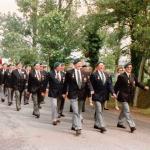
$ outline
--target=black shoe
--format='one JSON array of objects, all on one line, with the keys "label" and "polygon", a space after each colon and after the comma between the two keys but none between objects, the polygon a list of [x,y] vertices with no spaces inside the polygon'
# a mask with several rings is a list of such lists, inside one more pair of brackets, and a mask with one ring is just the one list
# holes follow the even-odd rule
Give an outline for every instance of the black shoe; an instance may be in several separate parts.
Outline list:
[{"label": "black shoe", "polygon": [[40,118],[40,115],[36,114],[36,116],[35,114],[36,118]]},{"label": "black shoe", "polygon": [[77,129],[79,130],[76,130],[76,136],[79,136],[81,133],[81,129]]},{"label": "black shoe", "polygon": [[5,99],[1,98],[1,102],[5,102]]},{"label": "black shoe", "polygon": [[16,108],[17,111],[20,111],[22,109],[20,108]]},{"label": "black shoe", "polygon": [[108,108],[104,108],[104,110],[110,110]]},{"label": "black shoe", "polygon": [[95,129],[99,129],[101,128],[95,125],[94,126]]},{"label": "black shoe", "polygon": [[61,118],[61,115],[59,113],[58,118]]},{"label": "black shoe", "polygon": [[134,127],[130,127],[131,134],[132,133],[137,129]]},{"label": "black shoe", "polygon": [[24,105],[28,105],[30,103],[28,102],[24,102]]},{"label": "black shoe", "polygon": [[38,108],[41,109],[43,108],[39,105]]},{"label": "black shoe", "polygon": [[8,102],[8,106],[11,106],[12,104],[12,102]]},{"label": "black shoe", "polygon": [[122,128],[125,129],[126,127],[124,125],[118,124],[117,125],[118,128]]},{"label": "black shoe", "polygon": [[61,117],[65,117],[65,115],[64,114],[60,114]]},{"label": "black shoe", "polygon": [[74,127],[71,127],[71,130],[76,131]]},{"label": "black shoe", "polygon": [[32,115],[33,115],[37,118],[40,118],[40,115],[33,112]]},{"label": "black shoe", "polygon": [[107,131],[106,128],[102,127],[100,128],[99,128],[101,133],[103,133]]},{"label": "black shoe", "polygon": [[60,120],[56,120],[57,124],[58,123],[62,122]]},{"label": "black shoe", "polygon": [[53,121],[52,125],[53,124],[55,127],[57,125],[57,121]]}]

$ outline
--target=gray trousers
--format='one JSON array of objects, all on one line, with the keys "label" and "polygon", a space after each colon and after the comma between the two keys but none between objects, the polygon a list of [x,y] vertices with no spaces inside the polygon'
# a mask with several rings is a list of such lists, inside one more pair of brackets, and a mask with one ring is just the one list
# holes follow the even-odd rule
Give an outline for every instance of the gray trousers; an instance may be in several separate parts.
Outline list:
[{"label": "gray trousers", "polygon": [[0,87],[0,97],[3,99],[7,98],[6,97],[4,93],[4,84],[1,84]]},{"label": "gray trousers", "polygon": [[12,102],[12,89],[10,88],[6,88],[7,97],[8,103]]},{"label": "gray trousers", "polygon": [[38,103],[38,94],[36,93],[32,93],[33,106],[33,110],[34,114],[39,115],[40,115]]},{"label": "gray trousers", "polygon": [[57,121],[58,117],[57,108],[57,98],[49,97],[47,98],[50,100],[51,108],[51,116],[52,122],[55,121]]},{"label": "gray trousers", "polygon": [[83,106],[85,101],[83,100],[78,100],[78,111],[82,122],[83,118],[82,114]]},{"label": "gray trousers", "polygon": [[[81,118],[82,120],[80,113],[79,114],[79,109],[78,100],[76,99],[70,99],[71,104],[73,112],[72,123],[72,127],[73,127],[77,130],[82,129],[82,125]],[[82,110],[81,111],[82,113]]]},{"label": "gray trousers", "polygon": [[16,107],[17,111],[19,109],[21,109],[21,104],[22,92],[18,91],[20,90],[16,90],[14,91],[15,95]]},{"label": "gray trousers", "polygon": [[102,113],[103,111],[103,104],[101,102],[97,101],[95,103],[95,118],[94,116],[95,120],[95,126],[100,127],[98,128],[105,127],[105,125]]},{"label": "gray trousers", "polygon": [[129,104],[126,102],[121,102],[122,106],[120,115],[119,116],[118,124],[123,125],[124,121],[126,120],[130,127],[135,127],[135,124],[131,116],[130,111]]}]

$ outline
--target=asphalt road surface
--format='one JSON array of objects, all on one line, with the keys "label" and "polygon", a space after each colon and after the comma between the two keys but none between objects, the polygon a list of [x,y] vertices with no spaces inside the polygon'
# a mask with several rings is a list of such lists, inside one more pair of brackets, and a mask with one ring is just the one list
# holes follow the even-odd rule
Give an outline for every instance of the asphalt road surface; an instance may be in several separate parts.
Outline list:
[{"label": "asphalt road surface", "polygon": [[41,113],[41,117],[38,119],[32,116],[32,102],[30,102],[30,105],[22,105],[22,108],[20,112],[16,112],[15,105],[11,106],[7,106],[7,103],[0,103],[0,150],[150,150],[150,118],[133,114],[133,116],[137,125],[137,130],[133,134],[129,132],[129,128],[125,129],[119,129],[116,127],[117,119],[119,112],[114,110],[110,110],[104,111],[104,115],[105,121],[107,125],[107,132],[103,134],[93,128],[93,119],[94,109],[88,106],[87,105],[86,112],[82,115],[84,116],[84,120],[82,133],[80,136],[76,136],[74,132],[70,130],[71,126],[71,118],[72,114],[69,111],[69,103],[67,100],[66,103],[64,113],[66,116],[63,118],[61,118],[61,122],[58,126],[54,126],[51,124],[50,109],[50,102],[46,100],[46,103],[42,105]]}]

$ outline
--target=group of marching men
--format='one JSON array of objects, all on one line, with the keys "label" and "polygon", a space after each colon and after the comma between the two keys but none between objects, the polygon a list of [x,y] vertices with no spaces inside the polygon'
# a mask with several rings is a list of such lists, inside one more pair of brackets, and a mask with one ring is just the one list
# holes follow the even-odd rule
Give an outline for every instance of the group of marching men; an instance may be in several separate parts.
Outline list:
[{"label": "group of marching men", "polygon": [[129,104],[133,98],[135,85],[145,90],[149,90],[149,86],[144,86],[143,84],[138,82],[137,78],[132,73],[132,63],[127,63],[124,67],[124,72],[119,75],[115,84],[115,86],[113,86],[111,78],[109,74],[105,70],[105,65],[103,62],[99,62],[95,65],[95,69],[92,73],[85,71],[83,65],[82,61],[79,59],[75,59],[73,63],[73,68],[68,70],[65,73],[65,64],[58,62],[54,63],[52,71],[47,72],[44,65],[37,63],[32,67],[23,67],[21,63],[16,64],[16,66],[12,65],[3,64],[0,69],[0,91],[1,101],[3,102],[7,100],[9,107],[13,104],[14,100],[16,104],[16,109],[18,112],[21,108],[21,100],[23,99],[25,105],[29,103],[29,98],[31,97],[33,104],[33,114],[36,118],[40,118],[40,112],[41,106],[44,102],[44,97],[48,94],[48,98],[51,104],[51,112],[52,124],[56,125],[60,122],[60,118],[64,116],[63,111],[65,100],[66,98],[70,100],[71,107],[73,112],[72,121],[72,125],[71,130],[75,130],[76,136],[81,134],[83,120],[82,111],[85,101],[87,97],[92,97],[92,100],[95,106],[94,124],[94,128],[98,130],[102,133],[106,132],[106,127],[105,123],[103,119],[103,109],[104,103],[108,98],[109,92],[113,98],[118,100],[121,104],[121,111],[118,120],[117,128],[125,128],[124,123],[125,119],[129,125],[132,134],[136,128],[135,124],[131,116],[130,111]]}]

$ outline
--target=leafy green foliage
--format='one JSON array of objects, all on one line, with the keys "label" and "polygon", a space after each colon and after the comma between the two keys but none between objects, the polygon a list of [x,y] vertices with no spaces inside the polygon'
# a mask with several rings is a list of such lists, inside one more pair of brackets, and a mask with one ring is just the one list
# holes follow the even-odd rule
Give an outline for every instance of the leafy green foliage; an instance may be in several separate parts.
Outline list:
[{"label": "leafy green foliage", "polygon": [[70,54],[71,50],[75,49],[79,47],[78,40],[78,35],[77,30],[78,32],[78,26],[77,22],[69,18],[67,20],[64,13],[56,9],[52,11],[51,11],[45,15],[40,17],[38,23],[38,30],[39,34],[38,41],[41,45],[42,46],[42,50],[49,58],[49,63],[52,65],[54,61],[65,61],[64,57],[65,58],[68,57]]}]

